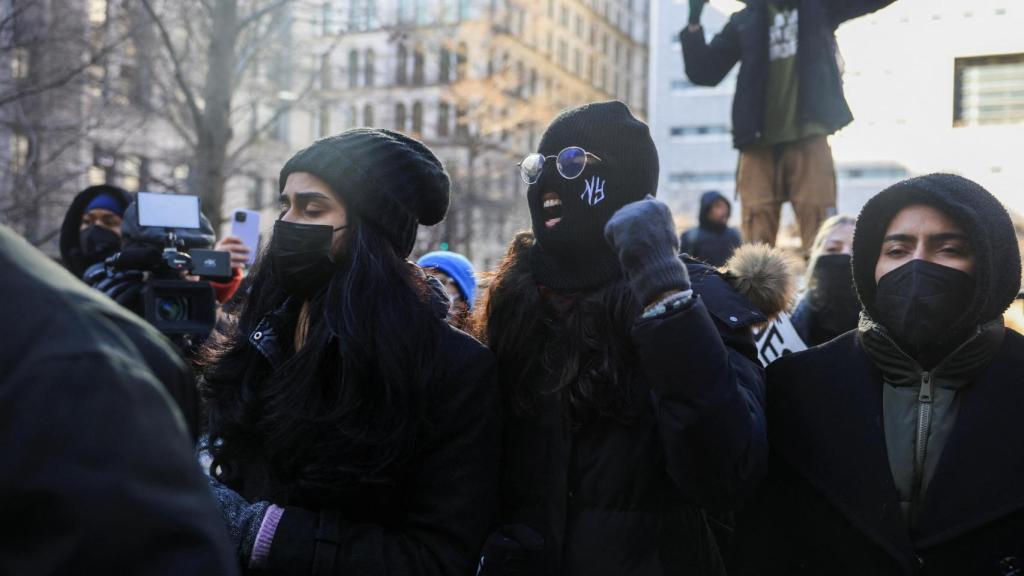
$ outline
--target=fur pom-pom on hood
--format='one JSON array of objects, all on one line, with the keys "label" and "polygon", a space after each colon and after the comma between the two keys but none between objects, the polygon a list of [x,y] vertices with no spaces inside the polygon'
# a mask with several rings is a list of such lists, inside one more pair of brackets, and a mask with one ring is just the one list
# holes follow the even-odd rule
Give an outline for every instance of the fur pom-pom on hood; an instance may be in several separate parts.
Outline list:
[{"label": "fur pom-pom on hood", "polygon": [[724,267],[719,270],[735,289],[752,303],[766,316],[771,319],[789,308],[794,299],[796,290],[795,271],[799,266],[798,259],[780,249],[763,244],[745,244],[736,250]]}]

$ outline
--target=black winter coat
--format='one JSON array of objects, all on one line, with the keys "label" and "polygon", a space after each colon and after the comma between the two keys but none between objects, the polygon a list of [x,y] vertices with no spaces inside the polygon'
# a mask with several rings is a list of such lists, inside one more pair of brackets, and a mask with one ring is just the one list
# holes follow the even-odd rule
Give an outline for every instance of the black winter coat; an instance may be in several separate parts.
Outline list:
[{"label": "black winter coat", "polygon": [[151,327],[91,289],[0,225],[0,317],[4,318],[5,338],[0,355],[0,513],[6,520],[0,531],[0,574],[101,574],[232,575],[237,566],[219,512],[193,456],[190,439],[168,392],[196,396],[187,369],[170,344]]},{"label": "black winter coat", "polygon": [[[684,27],[680,35],[686,74],[695,85],[716,86],[739,61],[740,66],[733,104],[732,119],[734,146],[739,149],[760,143],[763,132],[769,62],[769,18],[766,0],[749,0],[746,7],[733,15],[722,30],[707,44],[703,29],[692,31]],[[895,0],[800,0],[797,55],[799,116],[802,121],[820,124],[831,134],[851,122],[853,118],[843,93],[841,74],[837,64],[834,32],[841,23],[887,6]]]},{"label": "black winter coat", "polygon": [[1021,574],[1012,569],[1024,567],[1024,444],[1019,416],[1024,413],[1024,337],[1008,329],[1002,347],[987,369],[961,392],[961,405],[955,425],[929,487],[918,524],[922,533],[911,535],[901,513],[888,461],[882,421],[882,375],[861,347],[855,331],[814,349],[781,358],[768,367],[770,435],[772,453],[768,478],[739,521],[740,556],[746,564],[740,574],[776,575],[977,576]]},{"label": "black winter coat", "polygon": [[679,251],[693,257],[714,267],[723,267],[735,251],[742,243],[739,231],[726,225],[716,223],[709,220],[709,212],[713,205],[720,200],[726,203],[731,215],[732,205],[726,197],[717,191],[707,191],[701,196],[698,220],[699,226],[690,229],[681,234]]},{"label": "black winter coat", "polygon": [[[466,576],[474,574],[480,549],[497,514],[500,421],[493,355],[478,341],[444,323],[447,306],[440,306],[437,311],[442,328],[430,388],[422,393],[424,404],[420,421],[424,423],[412,461],[401,471],[394,471],[389,482],[370,482],[333,497],[330,502],[285,502],[273,496],[287,491],[287,487],[246,483],[240,490],[249,501],[268,500],[286,508],[273,538],[265,573],[317,576],[380,575]],[[249,340],[274,367],[284,360],[276,324],[268,318],[249,335]],[[267,476],[258,461],[248,466],[247,478]]]},{"label": "black winter coat", "polygon": [[641,363],[635,369],[644,376],[632,405],[642,407],[639,416],[627,425],[608,418],[589,421],[573,432],[563,418],[563,406],[551,395],[546,396],[535,416],[507,417],[504,434],[503,491],[503,523],[528,525],[545,537],[545,574],[561,576],[725,574],[703,509],[728,510],[746,495],[761,477],[766,459],[765,421],[763,414],[763,373],[756,357],[749,326],[766,318],[712,269],[692,261],[688,266],[696,295],[690,306],[653,319],[638,320],[632,330],[632,341]]}]

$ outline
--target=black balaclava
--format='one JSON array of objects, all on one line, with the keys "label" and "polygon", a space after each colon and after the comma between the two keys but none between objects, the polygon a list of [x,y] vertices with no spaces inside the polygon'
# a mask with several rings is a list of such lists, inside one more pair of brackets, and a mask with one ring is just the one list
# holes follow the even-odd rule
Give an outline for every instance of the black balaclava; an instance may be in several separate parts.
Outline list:
[{"label": "black balaclava", "polygon": [[[942,330],[935,331],[934,340],[927,343],[926,355],[934,358],[952,350],[984,323],[999,318],[1017,296],[1021,283],[1021,257],[1013,224],[1004,206],[985,189],[973,181],[952,174],[931,174],[900,182],[883,191],[867,202],[859,215],[855,231],[853,265],[855,285],[866,314],[888,330],[902,332],[905,341],[914,330],[894,325],[903,315],[890,309],[883,313],[879,308],[880,304],[892,307],[895,291],[907,290],[899,287],[934,285],[935,299],[940,298],[938,292],[959,294],[959,301],[956,311],[942,310],[947,317]],[[961,275],[937,269],[927,263],[907,264],[875,282],[875,269],[884,235],[891,221],[900,210],[910,205],[928,205],[944,213],[960,226],[970,240],[975,266],[972,286],[966,287]],[[928,302],[919,302],[918,309]]]},{"label": "black balaclava", "polygon": [[[600,157],[601,163],[589,163],[578,179],[566,180],[557,172],[554,157],[546,160],[539,181],[528,187],[528,202],[536,241],[531,250],[530,263],[536,281],[547,288],[560,292],[584,291],[599,287],[621,274],[617,257],[604,239],[604,226],[615,212],[626,204],[656,193],[659,167],[657,152],[647,125],[633,116],[626,105],[618,101],[588,104],[564,111],[552,122],[541,139],[538,152],[546,156],[555,156],[566,147],[577,146]],[[545,228],[542,195],[549,190],[557,193],[561,201],[561,221],[551,229]]]}]

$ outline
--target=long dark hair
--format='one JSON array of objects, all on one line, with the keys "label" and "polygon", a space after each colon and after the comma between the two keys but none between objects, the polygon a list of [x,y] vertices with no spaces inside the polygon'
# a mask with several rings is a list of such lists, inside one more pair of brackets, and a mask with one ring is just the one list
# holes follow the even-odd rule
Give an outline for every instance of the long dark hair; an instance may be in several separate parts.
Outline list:
[{"label": "long dark hair", "polygon": [[568,296],[543,295],[529,269],[528,250],[534,241],[532,234],[520,233],[512,243],[477,312],[474,327],[477,336],[486,342],[497,357],[499,381],[504,411],[519,416],[535,414],[541,396],[561,394],[564,407],[577,424],[595,417],[607,417],[627,423],[636,415],[632,399],[638,382],[635,370],[638,364],[629,334],[630,325],[640,312],[640,307],[625,280],[619,279],[590,292]]},{"label": "long dark hair", "polygon": [[431,363],[443,321],[432,308],[429,287],[379,231],[350,217],[344,253],[327,287],[308,302],[309,323],[303,347],[294,352],[292,342],[299,306],[292,306],[278,335],[282,349],[294,353],[275,370],[247,340],[260,321],[286,304],[287,296],[275,278],[265,256],[255,268],[235,326],[206,347],[203,392],[207,405],[213,470],[225,484],[238,486],[252,460],[264,461],[270,484],[285,492],[275,496],[284,500],[318,500],[360,484],[392,481],[397,469],[411,456],[417,436],[420,394],[431,375]]}]

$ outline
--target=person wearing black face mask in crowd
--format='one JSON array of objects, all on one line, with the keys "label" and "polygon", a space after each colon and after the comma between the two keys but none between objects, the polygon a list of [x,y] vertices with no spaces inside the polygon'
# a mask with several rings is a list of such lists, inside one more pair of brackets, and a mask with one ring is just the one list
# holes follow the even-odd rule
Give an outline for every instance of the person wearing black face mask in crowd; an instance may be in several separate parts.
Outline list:
[{"label": "person wearing black face mask in crowd", "polygon": [[930,575],[1019,575],[1024,560],[1024,439],[1019,418],[1024,408],[1024,337],[1004,327],[1002,316],[1021,286],[1021,259],[1013,225],[1004,207],[982,187],[957,175],[933,174],[900,182],[868,201],[858,218],[853,251],[854,281],[864,309],[858,329],[817,348],[784,357],[768,367],[772,460],[766,482],[740,522],[741,555],[746,565],[741,574]]},{"label": "person wearing black face mask in crowd", "polygon": [[[655,199],[659,159],[647,125],[634,117],[626,105],[618,101],[589,104],[562,112],[547,129],[537,151],[520,163],[534,230],[516,237],[479,309],[482,334],[497,356],[504,411],[502,523],[484,545],[479,575],[600,575],[722,574],[724,567],[703,510],[730,510],[760,479],[766,454],[761,371],[749,327],[780,309],[786,282],[784,265],[781,282],[743,281],[678,254],[678,240],[669,208]],[[765,291],[757,305],[733,288],[735,283]],[[768,257],[759,262],[767,268],[780,263]]]},{"label": "person wearing black face mask in crowd", "polygon": [[124,212],[132,201],[131,195],[119,187],[108,185],[97,185],[85,189],[75,197],[65,216],[61,229],[59,244],[62,261],[66,268],[79,278],[83,278],[88,267],[101,263],[108,257],[118,252],[121,246],[121,228]]},{"label": "person wearing black face mask in crowd", "polygon": [[793,327],[808,346],[819,345],[855,328],[858,323],[861,306],[853,284],[851,261],[855,217],[837,214],[824,222],[813,243],[806,273],[807,283],[806,290],[794,309],[791,320]]},{"label": "person wearing black face mask in crowd", "polygon": [[423,272],[408,260],[419,224],[434,225],[442,220],[449,204],[449,179],[439,160],[419,141],[381,129],[355,129],[320,140],[293,156],[280,172],[282,210],[267,251],[255,266],[234,332],[220,335],[209,345],[202,386],[209,414],[209,436],[200,443],[200,459],[210,460],[210,481],[244,568],[270,574],[471,574],[496,508],[499,426],[493,355],[477,341],[446,324],[448,299],[442,286],[430,284]]},{"label": "person wearing black face mask in crowd", "polygon": [[699,225],[684,232],[680,238],[680,251],[715,267],[723,267],[733,253],[742,243],[739,231],[728,226],[732,206],[726,197],[716,191],[707,191],[701,197],[698,221]]}]

